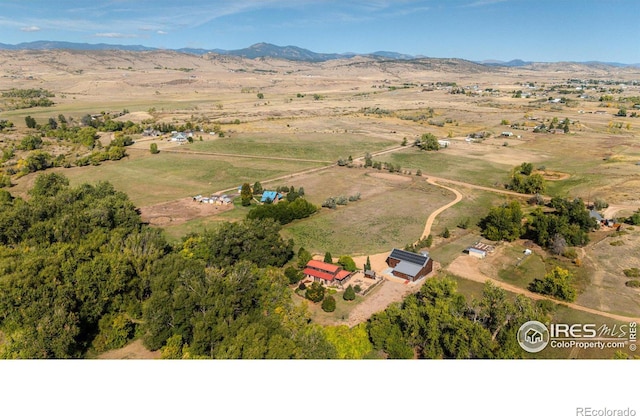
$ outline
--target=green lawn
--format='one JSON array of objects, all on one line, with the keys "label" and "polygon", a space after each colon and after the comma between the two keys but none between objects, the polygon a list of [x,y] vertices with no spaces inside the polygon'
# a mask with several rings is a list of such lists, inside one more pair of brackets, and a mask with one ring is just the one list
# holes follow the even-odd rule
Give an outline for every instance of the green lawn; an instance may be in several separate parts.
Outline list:
[{"label": "green lawn", "polygon": [[498,273],[499,278],[504,281],[513,285],[527,289],[530,283],[536,278],[542,279],[546,272],[546,268],[544,260],[540,255],[534,253],[526,257],[523,254],[523,247],[510,247],[505,250],[510,252],[510,258],[514,259],[515,263],[506,264]]}]

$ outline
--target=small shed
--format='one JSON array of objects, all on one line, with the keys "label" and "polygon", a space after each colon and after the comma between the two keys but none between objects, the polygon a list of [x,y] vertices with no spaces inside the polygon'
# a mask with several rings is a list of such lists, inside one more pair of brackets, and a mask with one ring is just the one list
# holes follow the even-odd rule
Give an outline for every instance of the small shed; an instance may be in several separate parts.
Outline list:
[{"label": "small shed", "polygon": [[469,255],[473,257],[484,259],[486,257],[487,253],[486,251],[478,248],[473,247],[469,247],[468,250]]}]

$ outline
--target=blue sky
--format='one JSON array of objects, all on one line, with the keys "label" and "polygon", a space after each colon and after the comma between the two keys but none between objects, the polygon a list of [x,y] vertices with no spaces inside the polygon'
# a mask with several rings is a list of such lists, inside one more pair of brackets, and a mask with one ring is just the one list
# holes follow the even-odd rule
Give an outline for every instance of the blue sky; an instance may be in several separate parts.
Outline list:
[{"label": "blue sky", "polygon": [[207,0],[81,0],[1,0],[0,5],[0,42],[11,44],[41,40],[142,45],[163,48],[240,49],[259,42],[298,46],[318,52],[350,52],[365,53],[383,50],[434,57],[454,57],[474,60],[495,59],[503,60],[518,59],[538,61],[584,61],[593,60],[640,64],[640,0]]}]

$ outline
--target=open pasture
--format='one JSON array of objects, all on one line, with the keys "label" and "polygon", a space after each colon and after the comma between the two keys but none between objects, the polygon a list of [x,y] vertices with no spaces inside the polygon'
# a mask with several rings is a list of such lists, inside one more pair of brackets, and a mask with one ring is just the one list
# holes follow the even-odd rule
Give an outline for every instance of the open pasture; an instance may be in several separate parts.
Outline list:
[{"label": "open pasture", "polygon": [[391,141],[363,135],[336,133],[296,134],[287,132],[276,134],[238,134],[230,138],[217,138],[213,140],[197,141],[188,146],[182,146],[178,150],[202,152],[276,157],[311,160],[334,163],[340,158],[347,159],[350,154],[353,158],[362,156],[366,152],[374,153],[396,144]]},{"label": "open pasture", "polygon": [[313,192],[324,190],[325,197],[343,195],[348,196],[355,192],[361,192],[361,199],[333,210],[325,208],[308,219],[287,225],[282,233],[287,237],[292,237],[298,246],[302,246],[313,253],[321,254],[329,250],[334,256],[346,254],[354,256],[390,251],[394,247],[402,247],[417,240],[421,234],[427,217],[432,211],[453,199],[453,195],[418,179],[397,175],[388,175],[388,177],[374,177],[372,170],[342,168],[347,178],[331,181],[332,173],[340,176],[340,170],[336,167],[334,172],[326,171],[321,173],[324,177],[324,185],[307,183],[303,185],[310,200],[315,203],[321,199]]},{"label": "open pasture", "polygon": [[146,152],[138,151],[144,153],[116,162],[105,162],[98,166],[75,167],[68,169],[59,168],[55,170],[67,176],[72,184],[88,182],[109,181],[119,190],[127,193],[133,202],[140,207],[200,194],[205,195],[240,186],[245,182],[253,183],[257,181],[273,178],[311,168],[324,166],[320,163],[280,160],[269,160],[221,157],[212,155],[199,155],[162,152],[154,156]]}]

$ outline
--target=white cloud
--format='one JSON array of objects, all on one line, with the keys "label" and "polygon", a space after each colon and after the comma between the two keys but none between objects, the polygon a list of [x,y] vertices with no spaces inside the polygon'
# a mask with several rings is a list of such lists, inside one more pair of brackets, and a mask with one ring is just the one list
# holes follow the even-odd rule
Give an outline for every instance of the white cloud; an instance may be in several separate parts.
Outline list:
[{"label": "white cloud", "polygon": [[156,33],[160,35],[166,35],[169,33],[167,32],[162,30],[158,30]]},{"label": "white cloud", "polygon": [[38,26],[32,25],[33,26],[22,27],[20,30],[24,32],[37,32],[41,30],[42,29]]},{"label": "white cloud", "polygon": [[508,1],[509,0],[479,0],[472,3],[468,4],[462,7],[479,7],[494,4],[500,3]]},{"label": "white cloud", "polygon": [[130,34],[118,33],[111,32],[109,33],[97,33],[93,35],[94,37],[111,38],[137,38],[138,36],[134,34]]}]

